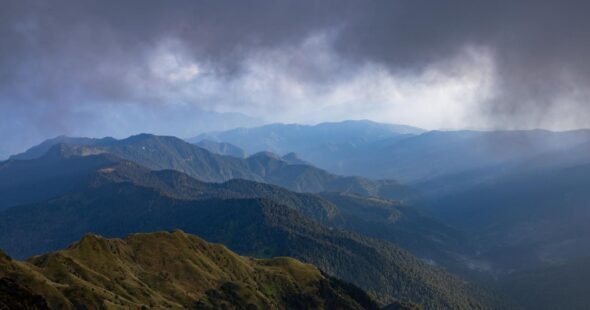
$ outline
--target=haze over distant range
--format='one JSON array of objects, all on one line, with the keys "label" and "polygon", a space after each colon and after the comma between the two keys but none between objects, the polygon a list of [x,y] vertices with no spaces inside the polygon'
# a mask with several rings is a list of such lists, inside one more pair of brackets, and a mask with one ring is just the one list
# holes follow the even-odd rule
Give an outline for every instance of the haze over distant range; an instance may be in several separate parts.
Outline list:
[{"label": "haze over distant range", "polygon": [[0,17],[0,158],[19,152],[43,139],[58,135],[123,137],[138,132],[192,136],[204,131],[274,122],[310,123],[365,118],[383,122],[400,123],[426,128],[542,128],[562,130],[589,126],[590,114],[588,83],[590,79],[590,37],[587,1],[575,0],[557,1],[544,0],[500,1],[435,0],[366,2],[362,1],[250,1],[246,2],[214,1],[173,1],[137,0],[124,2],[89,0],[83,1],[65,0],[61,1],[9,0],[2,3]]}]

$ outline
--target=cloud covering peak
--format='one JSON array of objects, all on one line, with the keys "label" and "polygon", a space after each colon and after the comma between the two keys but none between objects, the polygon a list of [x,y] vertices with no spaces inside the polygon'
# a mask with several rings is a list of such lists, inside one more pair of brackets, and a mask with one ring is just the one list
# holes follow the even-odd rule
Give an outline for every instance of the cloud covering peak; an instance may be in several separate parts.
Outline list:
[{"label": "cloud covering peak", "polygon": [[114,1],[82,0],[11,0],[4,2],[0,15],[0,132],[6,139],[0,150],[0,156],[16,151],[37,139],[60,134],[121,135],[150,130],[166,134],[192,135],[205,128],[199,126],[201,111],[236,112],[271,121],[314,122],[352,118],[369,118],[381,121],[406,123],[427,128],[489,127],[562,129],[588,127],[590,118],[588,84],[590,77],[590,20],[585,16],[590,6],[587,1],[509,0],[487,1],[449,0],[345,1],[226,1],[144,0]]}]

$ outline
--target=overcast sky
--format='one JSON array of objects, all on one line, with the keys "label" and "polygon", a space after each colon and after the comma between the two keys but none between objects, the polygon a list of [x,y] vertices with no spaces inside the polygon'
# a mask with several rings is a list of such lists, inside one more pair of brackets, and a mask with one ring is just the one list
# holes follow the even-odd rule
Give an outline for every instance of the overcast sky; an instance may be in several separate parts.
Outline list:
[{"label": "overcast sky", "polygon": [[311,123],[349,119],[364,119],[413,125],[429,129],[446,128],[544,128],[557,130],[590,127],[590,32],[590,1],[562,0],[479,0],[335,1],[270,0],[229,1],[131,0],[123,1],[87,0],[53,1],[6,0],[0,5],[0,159],[47,138],[61,134],[95,136],[113,135],[120,137],[139,132],[148,132],[192,136],[203,130],[255,125],[266,122],[290,122]]}]

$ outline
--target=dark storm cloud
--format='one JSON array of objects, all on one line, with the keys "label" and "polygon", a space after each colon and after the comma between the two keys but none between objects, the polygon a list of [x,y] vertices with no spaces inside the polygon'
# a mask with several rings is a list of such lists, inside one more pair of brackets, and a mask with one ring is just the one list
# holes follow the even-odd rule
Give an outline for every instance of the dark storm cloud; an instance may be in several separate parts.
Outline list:
[{"label": "dark storm cloud", "polygon": [[[0,49],[4,80],[14,78],[14,74],[39,71],[44,74],[43,79],[50,83],[53,77],[60,80],[72,73],[87,70],[100,76],[100,65],[117,67],[142,63],[145,52],[156,46],[161,39],[169,37],[178,38],[190,49],[194,56],[230,65],[240,61],[244,50],[278,46],[300,40],[315,32],[333,28],[340,29],[336,42],[339,50],[357,61],[379,61],[396,68],[413,69],[448,57],[470,44],[487,46],[495,50],[506,69],[522,70],[531,79],[548,76],[543,71],[568,70],[586,74],[590,67],[584,56],[590,51],[590,19],[586,18],[590,4],[586,1],[551,1],[547,0],[495,1],[452,0],[372,1],[163,1],[150,0],[124,1],[73,1],[4,1],[1,16],[3,44]],[[90,84],[98,89],[98,93],[117,94],[117,89],[110,93],[99,85]],[[103,73],[122,74],[116,71]]]},{"label": "dark storm cloud", "polygon": [[[519,126],[511,123],[526,122],[528,126],[544,126],[535,122],[554,105],[563,104],[562,96],[578,96],[569,108],[587,119],[590,109],[589,97],[585,90],[590,83],[590,20],[588,16],[590,2],[573,0],[559,1],[544,0],[490,1],[474,1],[464,0],[433,1],[418,0],[412,1],[373,2],[354,14],[338,43],[342,50],[360,61],[367,59],[381,61],[394,70],[415,70],[431,63],[445,60],[466,46],[480,46],[490,49],[495,57],[499,92],[498,96],[482,105],[481,111],[488,114],[491,120],[510,127]],[[575,125],[589,126],[589,122]]]},{"label": "dark storm cloud", "polygon": [[[481,105],[480,112],[507,126],[512,122],[543,126],[539,115],[561,103],[560,98],[567,97],[577,115],[590,116],[586,88],[590,79],[590,20],[586,16],[590,6],[588,1],[510,0],[485,1],[467,0],[358,1],[260,1],[181,1],[132,0],[126,1],[93,1],[83,0],[59,1],[8,0],[0,3],[0,110],[13,124],[34,123],[40,132],[47,128],[58,130],[77,125],[73,119],[79,109],[92,110],[94,105],[130,102],[158,103],[162,98],[150,92],[151,86],[161,82],[147,67],[155,50],[168,39],[179,42],[186,57],[207,64],[217,77],[230,79],[240,74],[245,56],[259,50],[296,48],[297,44],[318,33],[333,34],[329,42],[342,60],[350,65],[369,63],[381,64],[396,74],[413,75],[435,63],[442,63],[454,57],[467,47],[483,47],[492,53],[499,78],[497,96]],[[312,65],[304,77],[327,87],[338,77],[314,72]]]}]

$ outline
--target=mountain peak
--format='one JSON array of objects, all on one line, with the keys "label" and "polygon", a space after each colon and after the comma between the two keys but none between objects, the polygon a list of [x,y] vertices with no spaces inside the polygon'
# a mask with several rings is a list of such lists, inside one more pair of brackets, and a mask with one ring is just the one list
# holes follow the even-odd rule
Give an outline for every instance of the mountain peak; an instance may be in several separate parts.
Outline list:
[{"label": "mountain peak", "polygon": [[121,140],[118,141],[123,142],[121,141],[129,142],[138,142],[152,139],[157,138],[157,136],[153,134],[147,133],[141,133],[139,134],[133,135]]},{"label": "mountain peak", "polygon": [[81,238],[79,242],[84,242],[93,243],[100,242],[106,240],[106,239],[99,235],[92,233],[88,233]]},{"label": "mountain peak", "polygon": [[174,136],[170,136],[158,135],[147,133],[139,133],[141,134],[134,135],[124,139],[118,140],[111,145],[124,145],[137,144],[144,143],[154,145],[163,144],[176,146],[183,145],[191,145],[191,144],[179,138]]}]

